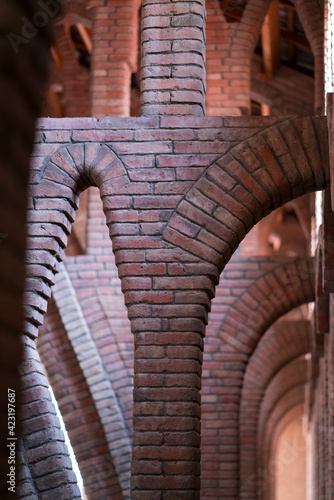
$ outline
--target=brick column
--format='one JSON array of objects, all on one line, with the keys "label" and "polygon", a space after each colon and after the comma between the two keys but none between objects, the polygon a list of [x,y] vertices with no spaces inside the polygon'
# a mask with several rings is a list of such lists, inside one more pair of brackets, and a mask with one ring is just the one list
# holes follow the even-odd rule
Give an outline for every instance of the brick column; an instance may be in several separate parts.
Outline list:
[{"label": "brick column", "polygon": [[211,116],[227,115],[236,116],[249,114],[250,110],[250,82],[251,50],[248,38],[242,38],[242,34],[240,28],[239,23],[227,23],[223,15],[218,0],[209,0],[207,3],[207,47],[206,51],[207,65],[207,96],[206,100],[207,114]]},{"label": "brick column", "polygon": [[204,0],[189,2],[168,0],[168,2],[144,0],[143,5],[142,30],[142,70],[141,93],[142,115],[186,115],[203,116],[205,112],[205,11]]},{"label": "brick column", "polygon": [[89,116],[90,112],[89,107],[89,70],[79,64],[74,45],[71,40],[69,31],[70,25],[70,21],[62,20],[56,25],[56,34],[59,47],[62,57],[62,70],[61,75],[63,87],[63,103],[65,112],[65,116],[71,117],[82,116]]},{"label": "brick column", "polygon": [[91,15],[93,22],[93,43],[91,77],[91,115],[97,118],[108,116],[121,117],[130,117],[130,105],[131,75],[136,69],[137,64],[138,16],[138,10],[139,6],[137,0],[120,0],[92,1],[88,2],[87,9],[91,10]]},{"label": "brick column", "polygon": [[[221,6],[218,0],[207,0],[207,43],[206,48],[208,93],[206,102],[208,115],[250,115],[250,79],[251,59],[269,3],[269,0],[249,0],[242,13],[242,17],[239,22],[228,23],[222,12]],[[227,13],[230,8],[226,6]]]}]

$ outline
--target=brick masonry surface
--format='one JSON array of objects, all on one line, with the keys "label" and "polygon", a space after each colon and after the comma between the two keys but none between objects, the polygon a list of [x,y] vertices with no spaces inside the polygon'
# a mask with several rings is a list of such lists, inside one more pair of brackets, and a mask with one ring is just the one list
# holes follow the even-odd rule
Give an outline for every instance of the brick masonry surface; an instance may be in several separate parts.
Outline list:
[{"label": "brick masonry surface", "polygon": [[[132,487],[132,498],[159,498],[162,490],[166,491],[164,498],[182,493],[182,498],[199,498],[200,397],[203,338],[211,302],[221,272],[240,242],[257,221],[285,202],[303,194],[326,186],[328,182],[326,119],[322,118],[286,118],[152,117],[136,119],[44,119],[39,122],[32,164],[28,225],[26,313],[25,333],[33,339],[37,337],[37,326],[42,323],[50,288],[59,269],[81,192],[92,185],[99,188],[132,331],[135,337]],[[89,272],[68,261],[74,287],[76,272],[84,279],[98,278],[110,285],[112,271],[97,251]],[[126,398],[122,404],[121,387],[100,389],[115,392],[122,415],[127,415]],[[98,393],[89,389],[86,397],[96,412]],[[89,325],[100,317],[95,307],[82,324]],[[104,359],[102,343],[97,354],[103,369],[111,364]],[[237,485],[233,483],[225,491],[233,499]],[[86,311],[92,297],[85,297],[83,289],[81,301],[88,301],[82,309]],[[237,345],[229,345],[228,352],[239,351]],[[125,418],[122,432],[127,432],[129,419]],[[228,340],[227,324],[221,340]],[[105,488],[113,487],[109,479],[105,477]],[[75,330],[71,349],[76,350]],[[94,324],[86,327],[94,336]],[[260,284],[260,290],[253,295],[261,302]],[[116,469],[119,463],[115,458],[113,464]],[[102,425],[100,416],[95,425]],[[108,442],[100,443],[107,450]],[[291,295],[287,303],[294,303]]]}]

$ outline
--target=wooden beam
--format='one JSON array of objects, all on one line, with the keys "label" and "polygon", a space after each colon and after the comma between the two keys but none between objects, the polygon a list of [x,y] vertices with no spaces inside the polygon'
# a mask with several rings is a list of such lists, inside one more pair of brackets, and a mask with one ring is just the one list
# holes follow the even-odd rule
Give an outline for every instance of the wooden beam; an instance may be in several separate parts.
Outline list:
[{"label": "wooden beam", "polygon": [[243,9],[239,7],[234,7],[229,6],[225,1],[221,6],[222,10],[227,21],[228,22],[238,22],[242,19]]},{"label": "wooden beam", "polygon": [[261,115],[264,116],[269,116],[271,111],[270,107],[266,104],[265,103],[261,103]]},{"label": "wooden beam", "polygon": [[58,45],[56,41],[55,40],[51,47],[51,53],[54,60],[59,69],[60,68],[62,67],[62,56]]},{"label": "wooden beam", "polygon": [[[292,33],[294,32],[295,16],[295,10],[291,8],[287,8],[288,18],[288,31]],[[290,42],[288,43],[289,47],[289,60],[290,62],[294,62],[295,56],[295,45]]]},{"label": "wooden beam", "polygon": [[267,77],[272,78],[276,69],[277,69],[280,63],[280,37],[279,14],[279,0],[273,0],[270,5],[261,30],[262,48],[264,68],[264,71]]},{"label": "wooden beam", "polygon": [[312,50],[309,43],[305,37],[301,35],[284,30],[281,30],[281,34],[282,38],[283,39],[305,50],[312,51]]},{"label": "wooden beam", "polygon": [[289,0],[280,0],[280,4],[285,6],[288,7],[293,8],[291,9],[295,10],[295,6],[294,3]]},{"label": "wooden beam", "polygon": [[91,29],[90,31],[87,27],[80,23],[79,22],[76,26],[89,54],[93,53],[92,52],[92,42]]}]

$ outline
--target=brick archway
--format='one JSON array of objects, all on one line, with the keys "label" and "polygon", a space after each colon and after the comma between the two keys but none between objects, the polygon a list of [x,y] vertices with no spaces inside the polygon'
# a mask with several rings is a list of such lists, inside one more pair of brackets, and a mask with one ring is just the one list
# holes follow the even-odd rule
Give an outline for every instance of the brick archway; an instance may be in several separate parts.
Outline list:
[{"label": "brick archway", "polygon": [[[58,272],[59,264],[63,259],[63,254],[78,205],[81,192],[90,186],[99,186],[108,222],[110,218],[109,207],[115,203],[106,198],[106,192],[111,196],[115,191],[120,195],[127,192],[127,187],[130,182],[124,167],[119,159],[111,149],[105,145],[95,143],[86,145],[81,144],[68,146],[56,152],[46,163],[34,183],[34,176],[30,191],[32,208],[28,214],[28,223],[27,280],[25,296],[26,314],[25,333],[33,339],[37,338],[37,329],[42,323],[47,304],[47,300],[50,296],[50,286],[54,284],[54,276]],[[127,208],[128,204],[123,198],[118,205]]]},{"label": "brick archway", "polygon": [[[229,392],[224,391],[224,404],[218,405],[219,417],[223,427],[220,435],[215,437],[217,448],[225,446],[226,436],[229,436],[226,456],[221,458],[225,466],[219,474],[220,483],[231,499],[238,496],[240,487],[239,481],[240,473],[240,465],[239,461],[241,434],[244,440],[245,426],[239,427],[239,415],[245,371],[251,355],[266,331],[278,318],[297,306],[314,300],[315,291],[314,280],[314,264],[312,258],[293,260],[259,273],[252,284],[234,303],[226,312],[226,317],[221,326],[219,336],[222,341],[220,352],[222,366],[219,377],[223,386],[223,379],[228,379]],[[251,327],[247,320],[253,311],[257,320],[253,322]],[[209,422],[203,421],[203,429],[210,429]],[[202,446],[203,456],[206,456],[206,446]],[[218,383],[218,398],[221,392]],[[229,471],[229,475],[225,473],[225,469]],[[257,310],[255,298],[258,302]],[[214,395],[215,385],[212,390]]]},{"label": "brick archway", "polygon": [[220,327],[220,337],[223,342],[234,347],[239,351],[251,356],[258,343],[265,332],[277,319],[299,305],[314,301],[315,297],[315,264],[313,256],[294,260],[278,266],[264,274],[251,285],[229,309]]},{"label": "brick archway", "polygon": [[[262,463],[257,463],[258,429],[261,429],[260,418],[265,428],[263,401],[264,395],[268,392],[266,406],[270,408],[269,399],[272,393],[276,395],[279,388],[277,380],[281,382],[280,390],[284,385],[285,381],[280,379],[285,375],[289,375],[286,380],[290,383],[296,380],[290,376],[292,371],[296,369],[297,379],[299,372],[294,364],[304,355],[310,351],[310,341],[311,337],[309,321],[286,323],[282,320],[274,325],[265,334],[249,362],[245,373],[240,405],[239,432],[241,446],[240,450],[240,498],[256,498],[256,485],[257,469],[261,469]],[[270,386],[275,381],[276,385]]]},{"label": "brick archway", "polygon": [[235,146],[207,169],[187,193],[182,201],[177,207],[163,234],[165,240],[213,264],[221,271],[241,241],[254,225],[270,212],[297,197],[324,188],[329,181],[328,152],[323,140],[327,137],[326,122],[321,118],[298,118],[284,120]]},{"label": "brick archway", "polygon": [[[287,411],[287,407],[282,407],[282,401],[289,401],[289,409],[300,403],[300,391],[305,398],[305,385],[307,381],[307,369],[308,363],[304,356],[302,356],[291,361],[281,368],[280,370],[272,379],[265,390],[259,414],[257,434],[258,435],[257,444],[257,460],[261,471],[265,471],[268,467],[271,455],[274,450],[272,449],[274,432]],[[264,475],[260,471],[259,480]]]},{"label": "brick archway", "polygon": [[268,453],[266,456],[266,471],[259,480],[258,488],[259,496],[254,498],[267,498],[274,494],[275,488],[275,461],[273,460],[273,456],[277,448],[279,438],[289,424],[297,418],[301,418],[304,413],[304,407],[305,403],[304,392],[305,385],[301,384],[300,386],[297,386],[291,394],[295,397],[295,402],[290,405],[284,398],[280,401],[284,405],[286,405],[285,409],[286,413],[284,413],[275,421],[271,423],[272,430],[268,439]]},{"label": "brick archway", "polygon": [[[279,427],[279,423],[284,417],[284,416],[294,408],[304,402],[305,396],[305,385],[307,378],[306,371],[305,369],[304,377],[299,378],[299,383],[294,385],[285,394],[281,393],[281,397],[277,398],[277,404],[273,407],[268,420],[262,445],[259,445],[258,453],[262,456],[262,470],[265,471],[268,467],[269,464],[271,447],[275,433],[275,428]],[[268,489],[272,487],[272,483],[268,483],[262,478],[260,481],[259,489],[261,488],[260,492],[263,495],[252,498],[268,498]]]},{"label": "brick archway", "polygon": [[[71,145],[58,150],[52,157],[45,160],[43,167],[32,174],[30,190],[30,205],[31,209],[28,213],[28,248],[26,256],[27,270],[26,290],[24,296],[26,321],[24,331],[30,338],[26,340],[27,364],[27,374],[23,366],[22,373],[27,391],[25,395],[24,404],[34,408],[33,412],[24,410],[22,421],[24,432],[23,438],[24,446],[22,453],[26,454],[28,463],[34,461],[31,481],[35,486],[37,491],[42,491],[45,486],[42,479],[34,476],[37,465],[43,471],[46,456],[57,457],[61,449],[62,433],[47,388],[47,383],[34,342],[38,334],[38,328],[42,323],[48,299],[62,260],[81,192],[90,185],[99,186],[102,194],[107,184],[113,181],[119,192],[129,183],[124,167],[116,155],[109,147],[97,143],[85,145]],[[85,375],[86,382],[92,381],[90,388],[110,456],[117,473],[118,479],[124,498],[129,498],[131,446],[121,410],[110,381],[104,379],[104,369],[100,358],[91,338],[89,329],[84,319],[66,270],[62,269],[58,277],[54,297],[59,299],[59,308],[60,314],[79,318],[70,329],[72,348],[82,363],[81,368],[87,370],[87,354],[91,363],[94,354],[94,377]],[[38,421],[43,433],[40,439],[39,453],[35,456],[31,432],[36,440],[33,424]],[[48,463],[48,472],[60,481],[65,473],[59,472],[57,458],[52,458]],[[99,394],[95,394],[96,380],[104,381],[105,401],[104,407]],[[45,393],[39,401],[34,388],[37,373]],[[76,352],[81,343],[91,348],[91,352]],[[110,420],[118,433],[110,433]],[[69,472],[72,483],[76,481],[73,472]],[[105,199],[104,206],[106,213],[109,206]],[[100,479],[103,484],[103,470]],[[66,468],[70,469],[70,465],[66,462]],[[24,487],[24,481],[20,488]]]}]

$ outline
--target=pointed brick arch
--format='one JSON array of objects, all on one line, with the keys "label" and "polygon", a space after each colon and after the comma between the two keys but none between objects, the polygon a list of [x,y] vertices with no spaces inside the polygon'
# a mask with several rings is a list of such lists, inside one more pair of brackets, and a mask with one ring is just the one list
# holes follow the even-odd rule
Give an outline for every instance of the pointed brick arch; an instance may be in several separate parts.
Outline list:
[{"label": "pointed brick arch", "polygon": [[324,188],[329,182],[328,145],[326,122],[322,117],[285,119],[284,120],[234,147],[208,168],[179,204],[170,220],[163,234],[165,240],[215,265],[221,272],[240,242],[255,224],[270,212],[297,197],[307,193]]}]

